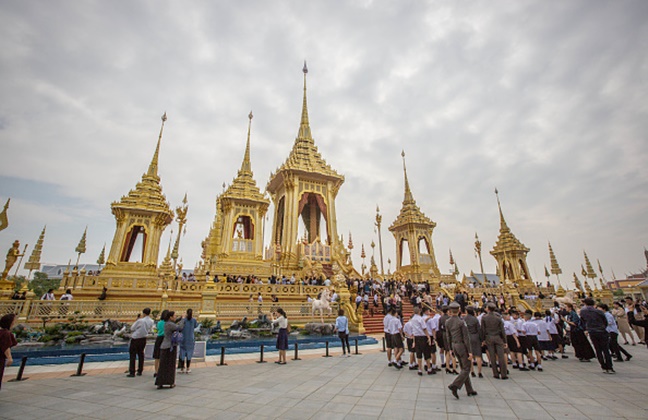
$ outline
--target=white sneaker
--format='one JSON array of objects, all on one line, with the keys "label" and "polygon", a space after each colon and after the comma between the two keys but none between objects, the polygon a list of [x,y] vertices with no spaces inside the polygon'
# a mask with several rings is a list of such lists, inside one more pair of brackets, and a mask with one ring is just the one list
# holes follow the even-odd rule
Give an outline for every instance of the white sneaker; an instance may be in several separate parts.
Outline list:
[{"label": "white sneaker", "polygon": [[181,368],[180,371],[180,373],[185,373],[185,369],[183,368]]},{"label": "white sneaker", "polygon": [[191,373],[191,369],[187,368],[185,372],[187,374]]}]

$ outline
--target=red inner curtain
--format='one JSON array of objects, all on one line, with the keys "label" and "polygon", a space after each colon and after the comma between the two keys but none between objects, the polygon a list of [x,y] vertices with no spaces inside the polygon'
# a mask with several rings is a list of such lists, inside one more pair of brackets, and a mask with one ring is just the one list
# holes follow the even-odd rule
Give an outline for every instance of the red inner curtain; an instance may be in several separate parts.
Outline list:
[{"label": "red inner curtain", "polygon": [[325,220],[327,220],[327,208],[323,198],[321,195],[313,193],[304,193],[301,197],[299,203],[298,214],[301,214],[306,204],[310,201],[313,201],[308,199],[313,196],[315,200],[314,200],[323,215]]}]

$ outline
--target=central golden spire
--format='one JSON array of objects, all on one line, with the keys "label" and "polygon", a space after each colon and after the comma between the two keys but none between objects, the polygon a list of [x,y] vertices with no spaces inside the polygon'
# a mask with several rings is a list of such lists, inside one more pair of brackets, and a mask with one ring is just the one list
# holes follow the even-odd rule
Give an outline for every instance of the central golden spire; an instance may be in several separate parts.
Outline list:
[{"label": "central golden spire", "polygon": [[166,111],[161,118],[162,122],[158,140],[156,148],[151,162],[148,169],[147,175],[152,177],[159,178],[158,173],[158,160],[161,141],[165,121],[167,120]]},{"label": "central golden spire", "polygon": [[308,71],[307,64],[305,60],[303,70],[304,76],[303,99],[302,112],[300,126],[297,138],[299,139],[313,140],[312,139],[309,121],[307,102],[307,86],[306,79]]}]

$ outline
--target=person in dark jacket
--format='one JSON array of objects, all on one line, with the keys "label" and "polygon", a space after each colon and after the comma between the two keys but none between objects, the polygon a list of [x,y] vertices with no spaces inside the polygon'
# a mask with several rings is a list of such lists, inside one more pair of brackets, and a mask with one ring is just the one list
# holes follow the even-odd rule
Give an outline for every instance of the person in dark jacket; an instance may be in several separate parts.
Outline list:
[{"label": "person in dark jacket", "polygon": [[594,307],[594,299],[587,298],[582,301],[585,305],[580,312],[580,317],[584,324],[584,328],[588,333],[591,340],[594,346],[597,358],[601,366],[605,373],[615,373],[613,367],[609,344],[609,334],[607,331],[608,322],[603,311]]}]

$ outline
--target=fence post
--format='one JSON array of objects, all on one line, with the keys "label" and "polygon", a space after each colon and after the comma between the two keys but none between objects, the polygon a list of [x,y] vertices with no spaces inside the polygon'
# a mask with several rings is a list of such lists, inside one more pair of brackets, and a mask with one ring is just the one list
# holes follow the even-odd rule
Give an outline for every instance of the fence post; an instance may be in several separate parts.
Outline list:
[{"label": "fence post", "polygon": [[218,366],[226,366],[228,365],[224,362],[225,356],[225,348],[223,345],[221,348],[220,362]]},{"label": "fence post", "polygon": [[382,339],[382,348],[381,352],[386,352],[386,344],[384,336]]},{"label": "fence post", "polygon": [[25,357],[22,357],[21,364],[18,371],[17,375],[15,379],[10,380],[10,382],[14,382],[23,381],[28,379],[28,377],[23,377],[23,373],[26,365],[27,360],[27,356],[23,356]]},{"label": "fence post", "polygon": [[83,376],[87,374],[82,372],[85,359],[86,355],[86,353],[82,353],[80,357],[80,358],[76,373],[72,375],[70,376],[72,377],[74,377]]},{"label": "fence post", "polygon": [[361,353],[359,353],[358,346],[358,339],[355,339],[355,354],[357,355],[361,355]]},{"label": "fence post", "polygon": [[291,360],[299,361],[297,360],[301,360],[298,356],[298,342],[295,342],[294,346],[294,358]]},{"label": "fence post", "polygon": [[326,354],[321,357],[333,357],[329,355],[329,342],[327,339],[326,344]]},{"label": "fence post", "polygon": [[266,363],[266,361],[264,361],[264,346],[265,345],[261,344],[260,349],[260,360],[256,362],[259,363]]}]

